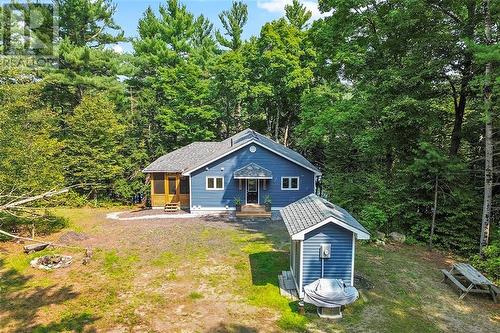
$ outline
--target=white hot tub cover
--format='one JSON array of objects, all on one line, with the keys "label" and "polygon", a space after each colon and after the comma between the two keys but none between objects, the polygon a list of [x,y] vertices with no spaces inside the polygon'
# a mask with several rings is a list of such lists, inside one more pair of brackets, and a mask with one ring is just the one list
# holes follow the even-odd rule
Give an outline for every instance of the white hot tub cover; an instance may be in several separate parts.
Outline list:
[{"label": "white hot tub cover", "polygon": [[359,293],[355,287],[347,287],[341,279],[331,279],[321,278],[303,287],[304,289],[304,302],[312,304],[321,307],[337,307],[353,303],[359,297]]}]

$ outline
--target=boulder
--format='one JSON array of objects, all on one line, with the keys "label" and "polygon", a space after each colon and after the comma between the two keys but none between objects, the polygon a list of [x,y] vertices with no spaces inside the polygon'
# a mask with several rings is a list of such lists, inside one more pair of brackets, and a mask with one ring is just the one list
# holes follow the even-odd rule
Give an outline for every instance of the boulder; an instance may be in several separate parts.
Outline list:
[{"label": "boulder", "polygon": [[386,234],[382,232],[378,231],[376,231],[375,234],[375,239],[385,240],[384,239],[386,238]]},{"label": "boulder", "polygon": [[406,239],[406,236],[403,234],[396,232],[391,232],[389,235],[390,238],[395,241],[400,243],[404,243]]}]

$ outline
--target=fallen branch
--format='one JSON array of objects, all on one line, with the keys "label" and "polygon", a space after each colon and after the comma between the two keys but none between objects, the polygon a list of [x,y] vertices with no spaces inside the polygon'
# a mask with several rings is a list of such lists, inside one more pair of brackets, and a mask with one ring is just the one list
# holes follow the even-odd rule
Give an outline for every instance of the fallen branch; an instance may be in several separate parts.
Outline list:
[{"label": "fallen branch", "polygon": [[54,246],[68,248],[82,250],[87,250],[87,248],[72,246],[65,245],[52,242],[48,242],[40,240],[33,238],[18,236],[7,232],[0,229],[0,234],[16,239],[28,241],[38,243],[48,244],[48,246]]},{"label": "fallen branch", "polygon": [[16,201],[8,203],[4,205],[0,206],[0,211],[11,209],[24,204],[34,201],[51,197],[57,195],[65,193],[67,193],[71,187],[65,187],[65,188],[58,190],[51,190],[42,194],[26,198]]},{"label": "fallen branch", "polygon": [[46,249],[49,245],[49,243],[37,243],[33,244],[24,246],[24,252],[28,254],[34,252],[42,251],[42,250]]}]

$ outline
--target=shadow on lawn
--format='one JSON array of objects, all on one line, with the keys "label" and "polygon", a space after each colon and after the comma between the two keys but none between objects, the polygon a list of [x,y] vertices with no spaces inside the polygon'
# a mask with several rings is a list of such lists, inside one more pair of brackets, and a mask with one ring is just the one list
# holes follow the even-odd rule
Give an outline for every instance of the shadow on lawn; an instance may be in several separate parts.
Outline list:
[{"label": "shadow on lawn", "polygon": [[91,332],[96,331],[91,328],[85,330],[86,326],[99,319],[89,314],[81,314],[71,315],[45,325],[37,325],[36,321],[38,310],[53,304],[60,304],[66,301],[77,297],[78,293],[72,291],[72,286],[58,287],[54,285],[46,287],[29,287],[28,282],[34,277],[31,275],[24,275],[15,269],[11,268],[6,268],[4,260],[0,258],[0,311],[2,315],[0,318],[0,327],[10,327],[12,332],[57,332],[62,331],[85,332]]},{"label": "shadow on lawn", "polygon": [[249,259],[251,268],[252,282],[254,285],[261,286],[270,284],[278,286],[278,275],[284,270],[288,270],[288,253],[280,251],[273,251],[271,252],[261,252],[250,254]]},{"label": "shadow on lawn", "polygon": [[[228,222],[236,225],[238,229],[250,234],[258,233],[261,235],[247,242],[249,246],[255,245],[255,252],[252,253],[250,249],[249,258],[253,285],[259,286],[263,286],[270,284],[278,286],[278,275],[284,270],[288,270],[289,262],[289,254],[288,250],[289,242],[289,237],[284,224],[280,221],[272,221],[268,219],[227,219]],[[258,251],[260,245],[264,245],[269,244],[274,251]]]},{"label": "shadow on lawn", "polygon": [[251,327],[235,324],[230,324],[220,323],[220,324],[214,327],[207,330],[206,333],[256,333],[259,331],[256,329]]}]

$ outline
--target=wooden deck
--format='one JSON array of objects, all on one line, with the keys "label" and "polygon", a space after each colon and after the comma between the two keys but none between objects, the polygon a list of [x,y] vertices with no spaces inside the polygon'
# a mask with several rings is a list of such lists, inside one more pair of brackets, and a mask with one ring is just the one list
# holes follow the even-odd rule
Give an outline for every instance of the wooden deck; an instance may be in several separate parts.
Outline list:
[{"label": "wooden deck", "polygon": [[265,206],[256,204],[246,204],[248,205],[243,205],[241,208],[241,212],[236,212],[236,217],[265,217],[270,218],[272,213],[265,210]]}]

